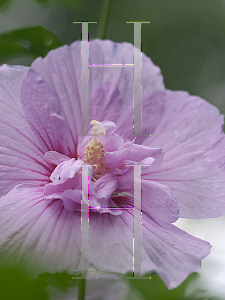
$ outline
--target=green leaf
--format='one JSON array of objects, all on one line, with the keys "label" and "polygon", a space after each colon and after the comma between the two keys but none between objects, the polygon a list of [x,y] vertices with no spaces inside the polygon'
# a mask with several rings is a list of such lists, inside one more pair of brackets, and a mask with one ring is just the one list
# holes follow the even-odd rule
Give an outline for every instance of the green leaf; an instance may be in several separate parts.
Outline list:
[{"label": "green leaf", "polygon": [[32,27],[28,27],[20,29],[11,30],[11,31],[0,34],[0,59],[3,63],[5,60],[24,55],[32,56],[34,58],[41,56],[44,57],[49,51],[63,45],[62,42],[50,31],[40,26],[34,26]]},{"label": "green leaf", "polygon": [[0,289],[1,299],[5,299],[9,300],[13,299],[20,300],[26,300],[30,299],[35,300],[47,300],[48,296],[45,289],[45,285],[43,281],[39,280],[30,279],[26,273],[20,269],[16,268],[11,270],[7,269],[3,270],[0,270]]},{"label": "green leaf", "polygon": [[[64,4],[69,6],[74,7],[74,6],[77,7],[77,5],[81,4],[81,0],[55,0],[55,2],[59,2],[64,3]],[[51,1],[49,0],[34,0],[37,2],[41,4],[44,3]]]},{"label": "green leaf", "polygon": [[50,286],[55,287],[60,291],[64,292],[71,287],[76,286],[77,280],[72,279],[72,276],[65,272],[52,274],[48,273],[41,273],[38,277],[34,279],[29,277],[29,275],[21,268],[14,268],[12,269],[8,268],[0,269],[0,299],[15,300],[48,300],[48,294],[46,288]]}]

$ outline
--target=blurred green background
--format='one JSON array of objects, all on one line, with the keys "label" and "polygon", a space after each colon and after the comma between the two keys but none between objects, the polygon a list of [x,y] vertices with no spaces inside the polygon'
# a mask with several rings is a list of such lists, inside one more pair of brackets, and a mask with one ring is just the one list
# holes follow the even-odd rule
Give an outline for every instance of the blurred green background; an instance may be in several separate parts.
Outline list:
[{"label": "blurred green background", "polygon": [[[142,50],[161,68],[166,87],[173,90],[185,90],[192,94],[200,96],[218,107],[223,115],[225,111],[225,1],[216,0],[114,0],[111,7],[106,38],[118,42],[126,41],[133,43],[133,25],[124,23],[128,21],[150,21],[152,24],[142,24]],[[0,0],[0,63],[28,65],[38,56],[45,56],[50,50],[58,47],[63,44],[69,44],[81,37],[81,25],[73,24],[73,21],[95,21],[99,22],[101,9],[103,1],[99,0]],[[54,284],[64,290],[75,283],[68,274],[64,273],[55,275],[43,274],[36,280],[31,279],[21,270],[1,270],[0,275],[0,299],[49,299],[45,288],[50,284]],[[214,297],[201,297],[196,294],[188,297],[184,295],[187,283],[197,278],[197,274],[193,274],[180,288],[168,292],[165,286],[157,276],[153,275],[154,279],[150,282],[146,280],[131,281],[132,286],[140,291],[144,299],[218,299]],[[98,24],[89,24],[89,40],[96,38],[98,28]]]}]

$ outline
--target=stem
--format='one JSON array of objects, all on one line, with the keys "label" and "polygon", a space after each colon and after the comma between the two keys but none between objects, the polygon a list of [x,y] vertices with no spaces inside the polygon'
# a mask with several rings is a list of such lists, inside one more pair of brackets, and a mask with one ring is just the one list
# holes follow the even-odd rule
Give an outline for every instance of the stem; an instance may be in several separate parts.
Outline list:
[{"label": "stem", "polygon": [[85,296],[86,282],[86,278],[82,279],[78,279],[78,284],[77,297],[78,295],[77,299],[80,300],[85,300]]},{"label": "stem", "polygon": [[103,0],[103,3],[101,11],[99,25],[98,27],[97,38],[101,39],[105,39],[106,37],[107,27],[109,19],[110,11],[112,4],[112,0]]}]

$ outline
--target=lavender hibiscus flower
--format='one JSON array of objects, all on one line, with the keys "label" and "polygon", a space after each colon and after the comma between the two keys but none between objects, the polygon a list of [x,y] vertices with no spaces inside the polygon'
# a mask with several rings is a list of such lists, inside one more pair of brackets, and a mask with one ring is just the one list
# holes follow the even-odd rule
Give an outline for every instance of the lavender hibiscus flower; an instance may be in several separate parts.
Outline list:
[{"label": "lavender hibiscus flower", "polygon": [[[165,89],[160,71],[143,53],[142,83],[143,87],[142,120],[143,133],[152,136],[131,137],[133,126],[133,85],[133,69],[120,67],[114,68],[90,68],[89,73],[90,132],[96,136],[81,136],[81,42],[75,42],[70,46],[66,46],[50,52],[45,59],[39,58],[30,67],[14,67],[3,65],[0,69],[0,133],[1,137],[0,152],[0,244],[1,264],[22,265],[36,275],[42,272],[59,272],[63,270],[72,273],[79,271],[81,239],[81,169],[83,164],[90,165],[89,206],[89,249],[90,253],[89,264],[97,270],[122,273],[133,270],[133,226],[134,188],[133,167],[128,165],[146,163],[150,166],[144,168],[142,175],[142,272],[156,271],[170,289],[176,287],[192,272],[199,268],[201,261],[210,251],[209,243],[189,235],[172,224],[180,217],[193,218],[205,218],[218,217],[225,213],[225,181],[224,158],[225,140],[222,130],[223,118],[217,108],[198,97],[194,97],[185,92],[174,92]],[[133,45],[127,43],[117,44],[110,41],[93,40],[90,44],[90,64],[133,63]]]}]

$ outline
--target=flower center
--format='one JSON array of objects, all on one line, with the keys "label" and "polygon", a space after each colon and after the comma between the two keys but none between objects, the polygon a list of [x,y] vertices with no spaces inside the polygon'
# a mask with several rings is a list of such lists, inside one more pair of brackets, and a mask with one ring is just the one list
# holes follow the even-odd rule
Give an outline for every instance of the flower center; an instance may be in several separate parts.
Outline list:
[{"label": "flower center", "polygon": [[83,165],[89,165],[88,180],[88,195],[90,210],[97,211],[101,213],[107,212],[116,215],[121,214],[123,211],[114,208],[119,208],[124,200],[124,205],[133,205],[134,170],[131,165],[142,164],[146,164],[150,166],[156,159],[160,162],[162,149],[152,148],[145,146],[134,144],[134,140],[125,142],[121,136],[115,133],[116,127],[115,123],[108,121],[101,122],[93,120],[91,121],[93,137],[85,136],[82,142],[77,148],[78,159],[72,158],[55,151],[49,151],[45,153],[45,159],[50,163],[57,165],[50,177],[51,182],[45,185],[44,190],[44,198],[47,204],[51,203],[56,199],[62,200],[65,208],[70,211],[81,211],[82,179]]},{"label": "flower center", "polygon": [[93,126],[92,131],[93,129],[93,138],[87,145],[84,152],[84,158],[85,156],[84,162],[88,164],[93,166],[94,172],[93,177],[97,180],[99,176],[103,175],[102,174],[103,160],[105,153],[103,149],[103,145],[99,140],[98,142],[97,137],[100,133],[103,137],[105,135],[106,131],[105,127],[103,126],[102,125],[100,129],[101,122],[94,120],[90,122]]}]

